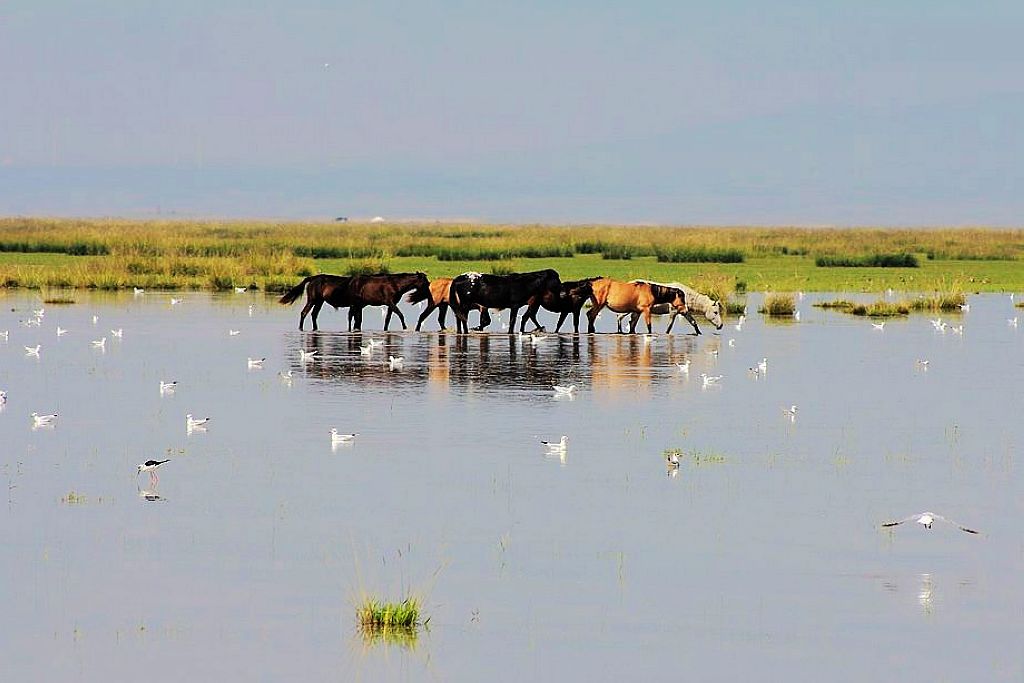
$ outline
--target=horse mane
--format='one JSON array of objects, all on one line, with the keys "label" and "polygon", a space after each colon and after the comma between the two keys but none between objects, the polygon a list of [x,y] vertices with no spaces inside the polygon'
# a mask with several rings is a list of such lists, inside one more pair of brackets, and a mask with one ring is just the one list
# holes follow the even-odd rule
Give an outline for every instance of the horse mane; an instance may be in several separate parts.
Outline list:
[{"label": "horse mane", "polygon": [[640,279],[630,281],[633,283],[643,283],[678,289],[682,290],[685,295],[686,303],[688,308],[698,313],[706,313],[716,302],[710,297],[681,283],[663,283]]}]

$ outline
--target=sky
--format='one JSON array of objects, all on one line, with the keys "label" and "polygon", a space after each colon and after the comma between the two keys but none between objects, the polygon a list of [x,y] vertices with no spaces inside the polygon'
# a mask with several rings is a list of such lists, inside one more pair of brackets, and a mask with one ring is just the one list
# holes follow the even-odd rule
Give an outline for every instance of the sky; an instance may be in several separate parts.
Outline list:
[{"label": "sky", "polygon": [[383,216],[390,219],[466,219],[508,222],[855,225],[1024,225],[1024,71],[1024,3],[929,0],[794,2],[574,1],[273,2],[3,0],[0,14],[0,215],[158,216],[296,219]]}]

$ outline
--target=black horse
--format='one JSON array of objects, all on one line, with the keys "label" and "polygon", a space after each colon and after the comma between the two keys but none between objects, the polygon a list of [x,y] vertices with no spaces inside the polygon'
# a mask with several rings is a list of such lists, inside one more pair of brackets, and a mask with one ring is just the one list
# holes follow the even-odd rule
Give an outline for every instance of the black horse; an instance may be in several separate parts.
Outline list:
[{"label": "black horse", "polygon": [[397,306],[403,295],[409,292],[429,296],[429,280],[423,272],[414,273],[385,274],[353,276],[348,284],[349,306],[349,329],[361,330],[362,310],[364,306],[388,306],[383,330],[388,330],[392,315],[397,314],[403,329],[407,329],[403,314]]},{"label": "black horse", "polygon": [[[592,295],[592,288],[591,283],[600,277],[594,277],[576,281],[561,282],[559,289],[546,291],[541,298],[541,306],[548,311],[560,314],[556,328],[557,333],[568,316],[572,313],[574,330],[578,335],[579,331],[579,320],[582,307]],[[544,330],[535,317],[528,314],[524,315],[524,320],[531,319],[535,326],[535,330]]]},{"label": "black horse", "polygon": [[287,305],[292,303],[300,296],[305,288],[307,298],[306,303],[301,312],[300,317],[299,329],[303,330],[305,318],[312,311],[311,317],[314,331],[318,330],[317,321],[318,315],[324,303],[332,305],[335,309],[351,305],[351,298],[349,294],[349,285],[351,277],[326,274],[305,277],[299,284],[290,290],[279,299],[279,303]]},{"label": "black horse", "polygon": [[520,327],[521,332],[528,318],[534,319],[545,292],[559,292],[561,284],[558,273],[551,269],[541,271],[503,275],[468,273],[455,277],[450,288],[450,305],[457,319],[457,332],[468,332],[468,314],[471,309],[478,306],[494,309],[511,309],[511,318],[508,333],[513,334],[519,307],[528,306]]}]

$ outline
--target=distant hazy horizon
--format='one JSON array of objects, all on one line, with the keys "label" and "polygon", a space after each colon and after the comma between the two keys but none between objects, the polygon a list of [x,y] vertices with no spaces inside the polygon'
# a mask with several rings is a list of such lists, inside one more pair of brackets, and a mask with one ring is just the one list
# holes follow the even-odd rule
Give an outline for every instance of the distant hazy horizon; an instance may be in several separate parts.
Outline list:
[{"label": "distant hazy horizon", "polygon": [[979,225],[1005,227],[1024,225],[1024,47],[1016,34],[1024,21],[1024,4],[1008,2],[967,3],[917,0],[874,6],[851,2],[786,4],[642,2],[628,7],[606,2],[532,3],[456,2],[351,4],[218,2],[78,3],[15,0],[0,7],[0,70],[6,103],[0,109],[0,215],[325,219],[337,216],[523,223],[896,226]]}]

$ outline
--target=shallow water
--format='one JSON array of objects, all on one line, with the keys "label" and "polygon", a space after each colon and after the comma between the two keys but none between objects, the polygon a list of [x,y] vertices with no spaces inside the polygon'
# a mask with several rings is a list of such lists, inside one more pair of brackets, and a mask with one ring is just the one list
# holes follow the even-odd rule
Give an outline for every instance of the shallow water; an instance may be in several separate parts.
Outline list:
[{"label": "shallow water", "polygon": [[[880,333],[865,320],[801,305],[801,322],[767,322],[754,313],[742,328],[655,339],[609,334],[549,337],[536,346],[501,334],[343,333],[344,316],[325,310],[320,334],[295,331],[300,306],[285,308],[262,296],[185,294],[186,303],[171,308],[164,293],[139,297],[74,294],[75,306],[47,306],[41,328],[19,325],[40,302],[31,292],[1,298],[0,385],[10,396],[0,415],[2,583],[0,674],[4,680],[181,680],[314,678],[348,680],[808,680],[1021,680],[1024,664],[1018,629],[1024,604],[1019,406],[1024,376],[1024,333],[1006,324],[1015,312],[1005,295],[972,297],[963,336],[937,333],[924,315],[889,322]],[[412,646],[363,642],[355,631],[354,602],[364,592],[398,599],[409,587],[424,595],[430,622]],[[951,527],[879,529],[879,522],[928,509],[984,531],[975,538]],[[136,463],[168,456],[153,502],[139,495],[153,488]],[[537,443],[563,434],[571,440],[564,463]],[[676,447],[686,453],[676,477],[667,476],[663,451]],[[206,432],[185,433],[185,413],[213,417]],[[329,428],[360,433],[354,444],[331,448]],[[60,414],[55,428],[32,430],[32,412]],[[553,383],[579,385],[576,400],[554,400]],[[386,342],[368,361],[358,350],[370,336]],[[389,354],[405,356],[405,370],[390,373],[383,364]],[[720,386],[701,388],[700,372],[724,375]],[[747,370],[767,356],[768,376],[756,379]],[[298,362],[299,348],[320,351],[310,365]],[[174,379],[178,391],[161,397],[158,381]],[[22,346],[42,344],[41,359],[26,358]],[[246,358],[266,356],[265,369],[248,370]],[[363,324],[379,329],[381,318],[368,309]],[[793,422],[781,410],[792,403],[800,408]],[[673,363],[691,357],[688,378]],[[107,334],[105,353],[88,342]],[[606,313],[598,329],[615,327]],[[290,384],[276,373],[294,370]]]}]

